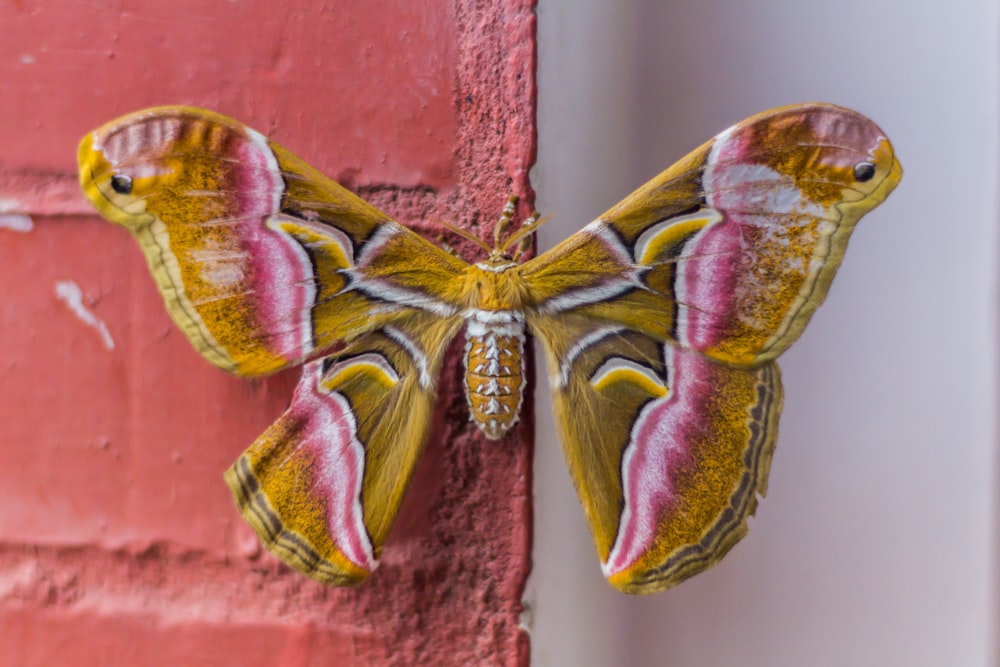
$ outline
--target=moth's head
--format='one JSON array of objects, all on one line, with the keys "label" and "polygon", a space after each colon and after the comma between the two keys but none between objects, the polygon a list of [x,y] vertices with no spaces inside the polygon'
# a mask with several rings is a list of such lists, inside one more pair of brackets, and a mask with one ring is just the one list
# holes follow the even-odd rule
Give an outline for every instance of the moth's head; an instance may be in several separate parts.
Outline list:
[{"label": "moth's head", "polygon": [[506,235],[510,228],[518,200],[516,195],[510,194],[501,215],[494,228],[492,247],[475,235],[442,220],[434,221],[453,233],[478,246],[488,253],[488,257],[484,264],[496,267],[506,266],[520,261],[521,257],[530,248],[533,235],[549,217],[541,218],[537,210],[532,212],[513,233]]}]

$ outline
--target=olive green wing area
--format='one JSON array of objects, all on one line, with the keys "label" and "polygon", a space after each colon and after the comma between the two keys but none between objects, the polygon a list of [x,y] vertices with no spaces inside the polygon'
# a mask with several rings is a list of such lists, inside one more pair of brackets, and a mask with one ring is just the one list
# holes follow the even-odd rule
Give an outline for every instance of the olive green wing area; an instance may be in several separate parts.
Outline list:
[{"label": "olive green wing area", "polygon": [[[718,562],[747,531],[746,520],[756,509],[757,496],[765,493],[783,396],[777,364],[769,363],[753,369],[733,368],[634,331],[586,327],[582,322],[532,321],[531,325],[546,352],[554,407],[566,461],[588,520],[604,574],[614,586],[628,593],[649,593],[672,586]],[[559,357],[551,352],[567,334],[584,344]]]}]

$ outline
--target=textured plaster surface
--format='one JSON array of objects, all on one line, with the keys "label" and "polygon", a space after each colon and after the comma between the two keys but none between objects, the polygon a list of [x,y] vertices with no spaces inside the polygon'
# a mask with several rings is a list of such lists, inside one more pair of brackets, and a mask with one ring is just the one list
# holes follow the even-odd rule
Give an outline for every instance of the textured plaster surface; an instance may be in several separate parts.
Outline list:
[{"label": "textured plaster surface", "polygon": [[[75,147],[84,132],[122,113],[155,104],[190,104],[223,111],[264,132],[397,218],[434,238],[442,233],[431,221],[441,218],[486,236],[510,191],[532,198],[527,174],[535,158],[535,19],[531,0],[440,3],[365,2],[203,3],[197,1],[92,3],[16,1],[0,4],[0,146],[0,215],[12,223],[0,225],[0,457],[0,665],[217,665],[528,665],[528,638],[520,627],[521,597],[530,562],[531,415],[504,441],[489,444],[468,421],[457,352],[442,373],[440,402],[430,440],[376,574],[355,590],[330,590],[289,570],[265,553],[234,510],[220,474],[285,407],[296,379],[294,372],[254,383],[231,377],[202,361],[170,322],[138,250],[125,232],[93,216],[76,186]],[[445,234],[445,240],[468,259],[477,259],[476,250]],[[75,285],[73,305],[59,295]]]}]

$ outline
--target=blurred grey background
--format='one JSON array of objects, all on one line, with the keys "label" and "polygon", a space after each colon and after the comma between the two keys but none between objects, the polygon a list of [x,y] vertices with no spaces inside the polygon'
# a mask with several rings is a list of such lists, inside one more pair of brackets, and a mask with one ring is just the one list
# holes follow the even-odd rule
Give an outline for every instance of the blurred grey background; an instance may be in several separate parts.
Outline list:
[{"label": "blurred grey background", "polygon": [[893,141],[906,175],[889,201],[861,222],[827,301],[801,339],[781,360],[786,398],[768,496],[760,505],[748,537],[717,567],[665,593],[643,598],[623,596],[605,583],[555,436],[543,370],[539,368],[535,568],[529,598],[534,664],[540,667],[572,665],[703,667],[986,666],[995,660],[997,582],[994,577],[996,484],[998,95],[1000,7],[995,1],[842,0],[837,2],[705,0],[698,2],[540,0],[540,160],[533,174],[541,212],[557,216],[540,232],[542,250],[581,227],[691,149],[746,116],[771,107],[805,101],[828,101],[856,109],[874,119]]}]

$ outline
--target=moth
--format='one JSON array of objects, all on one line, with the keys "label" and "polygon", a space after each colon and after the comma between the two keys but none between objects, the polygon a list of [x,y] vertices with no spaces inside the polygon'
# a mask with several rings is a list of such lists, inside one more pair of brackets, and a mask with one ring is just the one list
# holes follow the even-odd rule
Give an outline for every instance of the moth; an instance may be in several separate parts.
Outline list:
[{"label": "moth", "polygon": [[301,364],[303,372],[288,409],[224,474],[240,512],[269,550],[290,566],[328,585],[355,585],[373,572],[428,433],[443,355],[453,337],[464,337],[464,387],[472,419],[487,440],[499,440],[516,424],[524,390],[526,334],[540,341],[565,456],[607,580],[623,592],[646,593],[670,587],[718,562],[743,535],[767,484],[783,394],[776,358],[794,342],[826,295],[855,224],[894,190],[903,172],[885,133],[861,114],[828,104],[807,104],[764,111],[719,134],[552,249],[521,263],[519,249],[538,226],[529,224],[507,235],[513,206],[509,204],[484,255],[472,265],[409,230],[254,130],[215,112],[180,106],[148,109],[117,119],[85,136],[78,153],[82,189],[101,216],[128,229],[138,242],[174,321],[205,359],[228,372],[255,378]]}]

